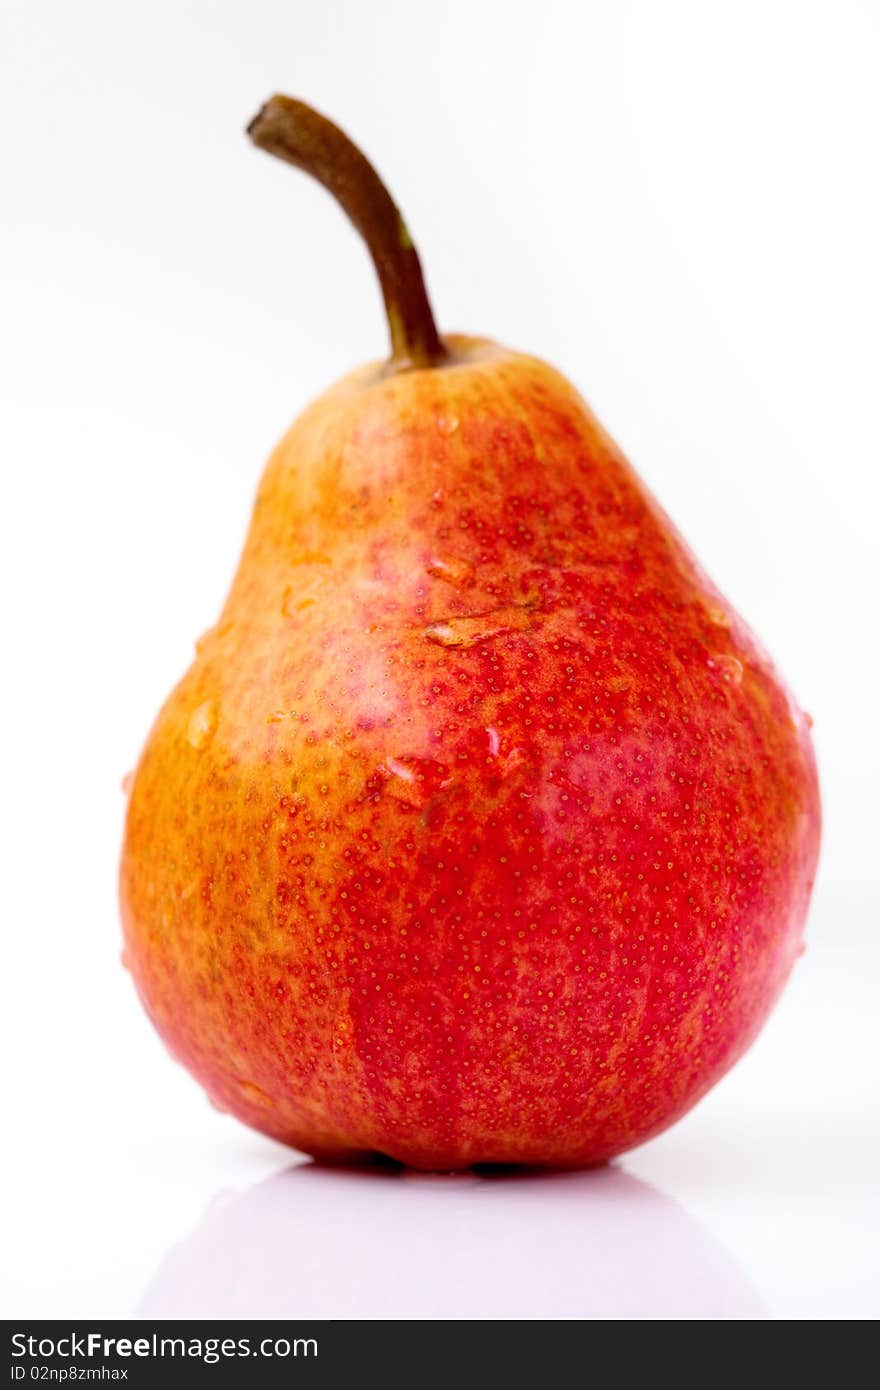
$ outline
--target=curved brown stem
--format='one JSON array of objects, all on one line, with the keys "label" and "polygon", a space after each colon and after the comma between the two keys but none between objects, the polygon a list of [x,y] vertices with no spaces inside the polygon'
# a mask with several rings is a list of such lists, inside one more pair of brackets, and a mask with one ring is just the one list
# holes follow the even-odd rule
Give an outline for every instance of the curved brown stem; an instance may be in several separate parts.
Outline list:
[{"label": "curved brown stem", "polygon": [[436,328],[417,252],[400,213],[383,182],[365,156],[338,127],[304,103],[283,95],[275,95],[265,104],[246,130],[255,145],[311,175],[335,197],[367,244],[379,278],[391,335],[392,363],[395,367],[427,367],[444,361],[449,356]]}]

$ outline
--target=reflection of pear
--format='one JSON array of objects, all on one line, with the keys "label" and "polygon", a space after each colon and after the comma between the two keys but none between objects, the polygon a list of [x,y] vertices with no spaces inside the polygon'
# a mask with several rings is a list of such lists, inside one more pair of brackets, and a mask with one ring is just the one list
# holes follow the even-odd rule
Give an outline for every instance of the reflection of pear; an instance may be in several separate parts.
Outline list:
[{"label": "reflection of pear", "polygon": [[675,1202],[615,1167],[580,1173],[533,1172],[426,1176],[392,1169],[360,1172],[304,1164],[287,1170],[244,1192],[214,1201],[194,1231],[169,1253],[143,1297],[137,1315],[146,1318],[285,1318],[448,1319],[759,1318],[766,1315],[758,1295],[720,1245]]},{"label": "reflection of pear", "polygon": [[547,364],[480,339],[437,336],[413,246],[378,176],[342,133],[298,102],[273,99],[251,127],[256,142],[322,178],[364,230],[386,293],[394,351],[391,360],[358,369],[302,414],[274,454],[262,479],[243,556],[221,617],[154,724],[131,789],[121,876],[127,959],[154,1024],[219,1105],[271,1136],[324,1159],[378,1151],[422,1169],[458,1169],[489,1160],[577,1167],[609,1158],[672,1123],[732,1065],[757,1032],[797,957],[818,846],[818,797],[808,727],[751,635],[718,593],[575,390]]}]

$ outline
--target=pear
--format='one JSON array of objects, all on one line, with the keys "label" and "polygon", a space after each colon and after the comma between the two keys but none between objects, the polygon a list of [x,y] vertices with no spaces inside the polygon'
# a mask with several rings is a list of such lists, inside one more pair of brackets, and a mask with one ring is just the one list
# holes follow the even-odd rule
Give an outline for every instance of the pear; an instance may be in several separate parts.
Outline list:
[{"label": "pear", "polygon": [[475,337],[438,335],[412,239],[378,175],[339,129],[300,102],[275,96],[248,128],[254,144],[313,175],[333,193],[364,237],[378,272],[391,333],[391,358],[354,370],[305,411],[275,449],[260,483],[247,540],[224,610],[151,730],[131,787],[120,872],[126,958],[150,1019],[216,1104],[267,1135],[329,1161],[380,1154],[421,1169],[454,1169],[485,1162],[578,1166],[599,1163],[659,1132],[688,1110],[738,1059],[758,1032],[798,957],[818,852],[820,811],[809,724],[743,622],[708,579],[672,525],[571,384],[544,362]]}]

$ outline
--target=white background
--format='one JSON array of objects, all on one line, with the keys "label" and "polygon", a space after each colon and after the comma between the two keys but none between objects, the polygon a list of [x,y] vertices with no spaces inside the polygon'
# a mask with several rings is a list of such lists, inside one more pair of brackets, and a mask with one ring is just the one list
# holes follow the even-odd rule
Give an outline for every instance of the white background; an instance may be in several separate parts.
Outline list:
[{"label": "white background", "polygon": [[[510,3],[325,0],[158,0],[136,6],[105,0],[3,0],[0,71],[2,348],[3,853],[4,1180],[8,1316],[154,1315],[863,1317],[878,1315],[878,1236],[878,590],[880,247],[877,159],[880,6],[872,0]],[[216,614],[234,565],[263,458],[305,401],[358,361],[384,352],[385,330],[368,261],[343,217],[314,185],[249,148],[241,127],[275,88],[301,96],[333,115],[372,153],[402,204],[422,252],[442,326],[491,335],[551,359],[582,389],[728,594],[758,630],[814,719],[827,816],[823,858],[805,957],[768,1029],[743,1063],[679,1126],[600,1175],[514,1179],[384,1177],[323,1172],[214,1112],[153,1036],[120,965],[115,880],[123,807],[120,785],[158,707]]]}]

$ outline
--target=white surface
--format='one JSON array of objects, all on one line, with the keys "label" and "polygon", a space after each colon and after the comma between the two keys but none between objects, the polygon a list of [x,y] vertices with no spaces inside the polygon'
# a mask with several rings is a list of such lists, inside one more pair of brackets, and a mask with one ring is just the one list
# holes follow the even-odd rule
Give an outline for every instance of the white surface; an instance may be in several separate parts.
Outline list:
[{"label": "white surface", "polygon": [[[6,0],[0,78],[3,184],[0,456],[4,461],[3,879],[5,1315],[101,1317],[164,1313],[369,1315],[870,1317],[880,1313],[878,1190],[877,694],[878,362],[880,208],[875,175],[880,17],[871,3],[482,4],[448,0],[441,11],[405,3],[107,3]],[[387,174],[419,241],[443,326],[486,333],[553,359],[580,386],[690,539],[707,568],[761,634],[815,720],[828,827],[806,954],[769,1028],[741,1066],[681,1125],[603,1174],[517,1179],[378,1177],[317,1171],[213,1112],[153,1037],[119,965],[114,873],[123,811],[119,786],[159,705],[224,596],[264,455],[307,398],[356,362],[385,350],[378,299],[363,252],[331,202],[302,178],[251,151],[239,129],[274,88],[305,96],[349,127]]]}]

